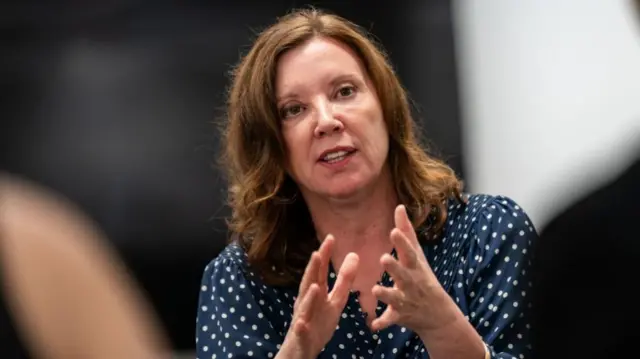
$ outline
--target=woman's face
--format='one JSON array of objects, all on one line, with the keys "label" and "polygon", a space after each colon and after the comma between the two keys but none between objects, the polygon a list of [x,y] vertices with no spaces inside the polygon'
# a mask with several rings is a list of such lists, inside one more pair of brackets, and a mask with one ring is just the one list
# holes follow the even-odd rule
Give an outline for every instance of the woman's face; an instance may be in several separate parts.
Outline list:
[{"label": "woman's face", "polygon": [[317,37],[285,53],[277,63],[276,94],[283,136],[288,152],[288,172],[297,184],[305,197],[348,198],[376,184],[385,168],[388,150],[388,134],[377,94],[358,58],[348,47],[337,41],[321,37]]}]

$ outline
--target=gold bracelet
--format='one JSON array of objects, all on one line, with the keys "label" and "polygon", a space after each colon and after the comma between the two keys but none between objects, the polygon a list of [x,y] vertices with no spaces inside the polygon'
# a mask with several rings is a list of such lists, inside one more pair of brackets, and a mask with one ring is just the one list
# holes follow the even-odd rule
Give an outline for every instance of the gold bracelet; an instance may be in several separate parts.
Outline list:
[{"label": "gold bracelet", "polygon": [[489,347],[486,343],[484,343],[485,353],[484,359],[491,359],[491,353]]}]

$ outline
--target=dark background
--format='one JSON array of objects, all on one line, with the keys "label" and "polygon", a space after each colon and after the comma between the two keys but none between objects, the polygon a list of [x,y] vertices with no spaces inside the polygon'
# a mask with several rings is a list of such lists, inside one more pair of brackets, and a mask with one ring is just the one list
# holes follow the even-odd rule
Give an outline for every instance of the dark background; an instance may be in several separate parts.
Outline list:
[{"label": "dark background", "polygon": [[[13,1],[0,4],[1,47],[0,80],[0,169],[27,176],[71,198],[100,224],[149,296],[166,327],[177,350],[192,351],[194,344],[195,314],[201,271],[225,244],[225,183],[215,164],[218,138],[214,124],[221,111],[230,67],[238,61],[240,54],[249,47],[252,35],[292,7],[304,6],[310,2],[290,1],[190,1],[104,0],[90,3],[78,1]],[[420,121],[435,150],[463,177],[455,58],[449,0],[389,2],[381,8],[369,1],[318,1],[310,3],[335,12],[371,30],[386,47],[419,112]]]}]

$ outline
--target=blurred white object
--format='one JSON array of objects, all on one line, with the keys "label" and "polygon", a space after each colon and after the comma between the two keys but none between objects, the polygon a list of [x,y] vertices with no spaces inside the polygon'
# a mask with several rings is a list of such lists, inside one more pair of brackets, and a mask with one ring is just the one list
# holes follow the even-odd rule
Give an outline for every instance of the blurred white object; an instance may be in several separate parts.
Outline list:
[{"label": "blurred white object", "polygon": [[620,173],[640,148],[636,145],[640,139],[640,18],[628,0],[484,0],[454,2],[454,18],[460,73],[463,110],[464,150],[468,189],[475,192],[499,193],[513,197],[528,211],[537,226],[541,227],[569,202],[590,189]]}]

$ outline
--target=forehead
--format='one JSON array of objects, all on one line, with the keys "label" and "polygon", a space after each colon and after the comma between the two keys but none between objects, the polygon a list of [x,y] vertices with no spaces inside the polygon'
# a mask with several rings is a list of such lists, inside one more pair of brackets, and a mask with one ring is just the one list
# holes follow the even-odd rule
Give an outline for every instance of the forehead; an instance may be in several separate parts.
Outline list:
[{"label": "forehead", "polygon": [[280,96],[287,92],[294,92],[306,87],[325,84],[339,77],[355,77],[365,81],[365,73],[358,56],[346,45],[338,41],[322,37],[316,37],[288,51],[282,55],[277,64],[276,87],[276,93]]}]

